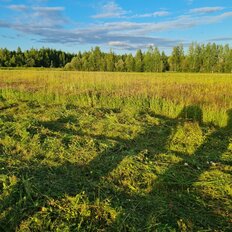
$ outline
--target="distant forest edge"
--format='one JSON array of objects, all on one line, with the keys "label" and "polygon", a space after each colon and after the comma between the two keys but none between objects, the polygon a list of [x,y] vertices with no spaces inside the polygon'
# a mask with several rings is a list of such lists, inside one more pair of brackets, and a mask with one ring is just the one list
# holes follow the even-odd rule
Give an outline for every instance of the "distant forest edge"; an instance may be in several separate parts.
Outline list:
[{"label": "distant forest edge", "polygon": [[96,47],[87,52],[78,52],[76,55],[58,50],[46,48],[38,49],[31,49],[23,52],[19,47],[16,51],[10,51],[5,48],[0,50],[0,67],[34,67],[57,68],[63,68],[66,70],[91,71],[130,72],[164,72],[168,71],[179,72],[209,72],[232,73],[232,48],[228,45],[218,45],[214,43],[202,44],[192,43],[186,53],[184,50],[183,45],[178,45],[174,47],[170,56],[167,56],[162,50],[162,52],[156,47],[150,47],[144,52],[139,49],[133,56],[131,53],[119,55],[111,51],[108,53],[102,52],[100,48]]},{"label": "distant forest edge", "polygon": [[0,50],[0,67],[32,67],[59,68],[63,67],[69,62],[70,62],[75,55],[70,53],[68,53],[58,50],[47,48],[35,49],[33,48],[29,50],[23,51],[19,48],[15,51],[11,51],[5,48],[1,49]]}]

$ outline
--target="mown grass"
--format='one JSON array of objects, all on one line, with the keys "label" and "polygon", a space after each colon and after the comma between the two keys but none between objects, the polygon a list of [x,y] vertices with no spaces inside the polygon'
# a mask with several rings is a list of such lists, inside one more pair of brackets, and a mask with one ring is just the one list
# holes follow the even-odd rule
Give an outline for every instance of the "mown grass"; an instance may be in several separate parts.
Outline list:
[{"label": "mown grass", "polygon": [[232,82],[231,75],[187,74],[124,74],[33,71],[0,71],[0,173],[0,231],[232,231],[232,110]]}]

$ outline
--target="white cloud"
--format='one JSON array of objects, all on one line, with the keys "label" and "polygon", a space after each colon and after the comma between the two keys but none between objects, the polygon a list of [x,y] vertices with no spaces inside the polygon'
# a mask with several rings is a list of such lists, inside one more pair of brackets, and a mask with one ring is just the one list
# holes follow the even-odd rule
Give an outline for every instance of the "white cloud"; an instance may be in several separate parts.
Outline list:
[{"label": "white cloud", "polygon": [[156,11],[158,12],[154,12],[153,15],[154,16],[156,16],[161,17],[166,16],[170,14],[168,11]]},{"label": "white cloud", "polygon": [[207,41],[210,42],[221,42],[224,41],[222,42],[228,41],[232,41],[232,37],[220,37],[216,38],[212,38]]},{"label": "white cloud", "polygon": [[113,1],[112,1],[102,6],[101,11],[100,13],[92,16],[92,18],[98,19],[105,18],[119,18],[123,17],[128,14],[128,12],[124,10],[117,4]]},{"label": "white cloud", "polygon": [[96,19],[117,18],[121,18],[125,19],[136,18],[161,17],[163,17],[168,15],[171,14],[167,11],[161,10],[163,11],[158,11],[151,13],[139,14],[131,15],[131,12],[125,10],[113,1],[110,2],[102,6],[100,10],[100,13],[93,15],[92,18]]},{"label": "white cloud", "polygon": [[157,12],[143,14],[139,14],[131,16],[130,18],[146,18],[157,17],[161,17],[168,16],[170,13],[167,11],[155,11]]},{"label": "white cloud", "polygon": [[24,11],[28,9],[29,8],[25,5],[10,5],[8,6],[7,7],[7,8],[12,10],[19,11]]},{"label": "white cloud", "polygon": [[190,13],[201,13],[199,14],[212,13],[222,11],[224,8],[225,7],[204,7],[200,8],[195,8],[190,10]]},{"label": "white cloud", "polygon": [[35,11],[46,12],[55,12],[64,11],[65,8],[63,7],[33,7],[31,8]]},{"label": "white cloud", "polygon": [[126,45],[127,47],[128,43],[123,42],[119,41],[111,41],[107,43],[109,44],[107,45],[112,46],[117,46],[121,47]]},{"label": "white cloud", "polygon": [[[188,29],[194,27],[203,25],[212,24],[222,21],[223,19],[230,18],[232,17],[232,12],[227,12],[214,16],[203,16],[199,18],[198,16],[187,15],[185,16],[181,16],[175,19],[171,20],[163,21],[155,23],[153,22],[146,23],[136,22],[130,22],[126,21],[122,22],[113,22],[101,24],[102,25],[98,28],[100,29],[109,31],[109,33],[120,33],[122,32],[128,34],[143,35],[150,34],[163,31],[180,30]],[[99,26],[95,26],[96,29]]]},{"label": "white cloud", "polygon": [[65,9],[65,8],[60,6],[54,7],[44,7],[36,6],[16,5],[8,5],[7,8],[19,12],[15,18],[15,24],[18,25],[23,24],[28,25],[32,25],[35,27],[59,27],[69,22],[68,21],[62,14]]}]

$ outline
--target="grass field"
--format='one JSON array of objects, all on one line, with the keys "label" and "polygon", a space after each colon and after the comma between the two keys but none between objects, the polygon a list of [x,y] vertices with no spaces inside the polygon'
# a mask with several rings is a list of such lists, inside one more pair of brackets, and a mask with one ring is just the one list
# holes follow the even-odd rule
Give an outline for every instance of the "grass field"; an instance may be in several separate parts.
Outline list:
[{"label": "grass field", "polygon": [[119,73],[85,73],[77,72],[22,70],[1,70],[0,75],[0,231],[183,231],[232,231],[232,74],[199,74],[161,73],[157,74]]}]

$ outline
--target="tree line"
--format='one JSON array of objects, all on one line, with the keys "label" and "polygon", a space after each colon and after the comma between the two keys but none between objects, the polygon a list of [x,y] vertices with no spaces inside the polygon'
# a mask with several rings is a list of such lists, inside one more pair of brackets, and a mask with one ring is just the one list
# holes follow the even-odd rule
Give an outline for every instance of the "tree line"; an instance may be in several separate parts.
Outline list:
[{"label": "tree line", "polygon": [[83,52],[79,52],[75,55],[70,53],[47,48],[38,49],[32,49],[22,52],[20,48],[15,51],[10,51],[6,49],[0,49],[0,67],[63,67],[67,70],[89,71],[134,72],[164,72],[168,71],[179,72],[223,72],[232,73],[232,50],[229,45],[218,45],[214,43],[202,44],[192,43],[186,51],[184,51],[183,45],[174,46],[172,52],[168,57],[162,50],[162,52],[156,47],[149,47],[146,51],[138,50],[134,55],[130,53],[120,55],[111,51],[107,53],[101,51],[99,47],[92,48],[90,51]]},{"label": "tree line", "polygon": [[69,70],[90,71],[108,71],[131,72],[164,72],[168,71],[179,72],[232,72],[232,49],[227,45],[217,45],[213,43],[204,44],[192,43],[185,53],[184,50],[183,45],[178,45],[173,48],[171,55],[167,56],[164,52],[162,52],[156,47],[150,47],[147,51],[143,52],[138,49],[135,55],[129,54],[117,55],[111,51],[108,53],[101,52],[100,48],[97,47],[88,52],[83,53],[79,52],[72,60],[72,61],[66,64],[65,69]]},{"label": "tree line", "polygon": [[49,68],[49,67],[53,68],[64,67],[67,63],[71,61],[74,56],[74,54],[67,53],[62,51],[48,48],[35,49],[33,48],[29,50],[27,50],[23,52],[20,47],[15,51],[11,51],[5,48],[1,49],[0,50],[0,67],[44,67]]}]

